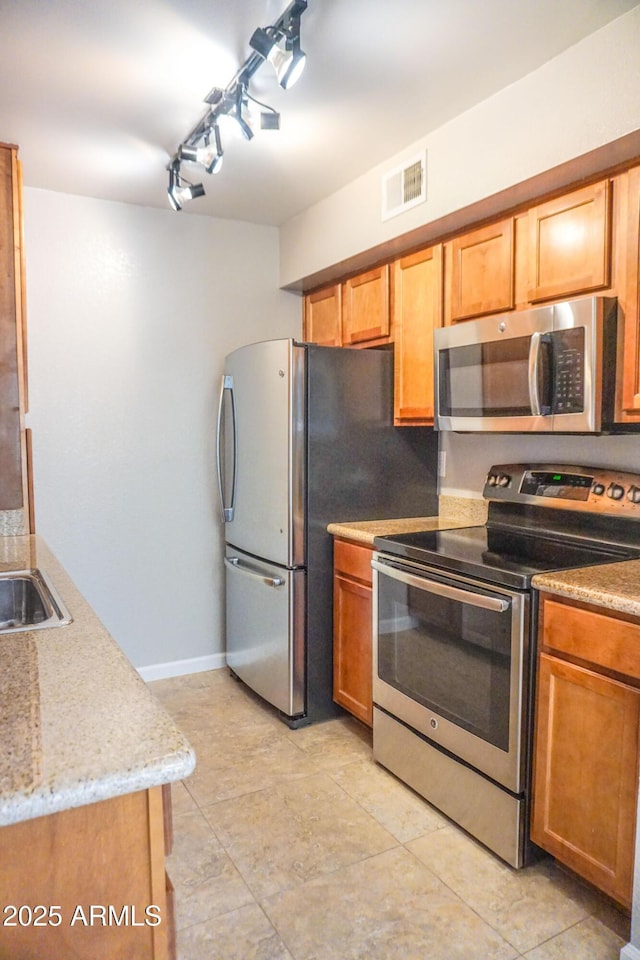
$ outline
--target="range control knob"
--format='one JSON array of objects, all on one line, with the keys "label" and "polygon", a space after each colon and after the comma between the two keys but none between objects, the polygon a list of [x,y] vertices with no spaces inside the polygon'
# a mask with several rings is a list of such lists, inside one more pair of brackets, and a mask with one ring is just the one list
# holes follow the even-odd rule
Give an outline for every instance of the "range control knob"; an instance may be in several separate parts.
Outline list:
[{"label": "range control knob", "polygon": [[605,491],[605,485],[599,482],[594,482],[592,486],[592,491],[595,495],[599,496],[603,495]]},{"label": "range control knob", "polygon": [[635,504],[640,503],[640,487],[633,485],[628,488],[627,499]]},{"label": "range control knob", "polygon": [[495,486],[497,483],[497,477],[494,473],[489,473],[487,479],[487,484],[490,486]]},{"label": "range control knob", "polygon": [[624,494],[624,488],[620,485],[616,483],[612,482],[607,489],[607,496],[615,500],[619,500],[623,498]]},{"label": "range control knob", "polygon": [[504,474],[499,474],[497,478],[497,482],[498,486],[502,487],[506,487],[510,485],[511,479],[510,475]]}]

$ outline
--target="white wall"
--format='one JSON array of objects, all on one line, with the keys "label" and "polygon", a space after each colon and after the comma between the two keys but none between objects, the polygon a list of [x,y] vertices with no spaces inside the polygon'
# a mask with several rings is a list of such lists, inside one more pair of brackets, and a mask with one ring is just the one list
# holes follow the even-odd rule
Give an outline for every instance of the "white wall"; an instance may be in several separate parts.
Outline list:
[{"label": "white wall", "polygon": [[[281,285],[290,285],[325,268],[446,215],[640,128],[640,5],[528,75],[433,132],[285,224],[281,229]],[[427,148],[427,202],[382,224],[380,217],[382,174],[413,155],[420,148]]]},{"label": "white wall", "polygon": [[162,211],[27,188],[24,192],[30,399],[28,421],[34,436],[35,508],[37,528],[136,667],[207,656],[223,650],[221,540],[213,472],[215,413],[223,356],[245,342],[300,333],[300,300],[278,290],[277,231],[272,228]]}]

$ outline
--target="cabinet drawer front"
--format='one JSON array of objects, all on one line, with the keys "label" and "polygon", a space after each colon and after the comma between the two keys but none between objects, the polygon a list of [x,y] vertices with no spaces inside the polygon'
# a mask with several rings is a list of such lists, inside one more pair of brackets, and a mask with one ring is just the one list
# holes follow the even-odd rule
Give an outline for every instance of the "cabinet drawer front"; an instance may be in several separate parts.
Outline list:
[{"label": "cabinet drawer front", "polygon": [[612,616],[571,606],[545,598],[543,602],[543,642],[545,646],[635,679],[640,679],[640,624],[625,621]]},{"label": "cabinet drawer front", "polygon": [[372,548],[346,541],[336,539],[334,545],[334,569],[368,584],[372,584],[371,560],[373,552]]}]

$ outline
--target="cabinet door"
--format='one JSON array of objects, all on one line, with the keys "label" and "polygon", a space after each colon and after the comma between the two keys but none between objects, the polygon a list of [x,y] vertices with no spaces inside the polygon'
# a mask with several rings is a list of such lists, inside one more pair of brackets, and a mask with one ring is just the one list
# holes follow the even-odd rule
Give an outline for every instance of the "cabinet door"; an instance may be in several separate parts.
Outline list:
[{"label": "cabinet door", "polygon": [[532,840],[627,908],[631,904],[638,770],[638,725],[640,717],[640,691],[576,665],[542,653],[539,660],[534,777]]},{"label": "cabinet door", "polygon": [[514,221],[512,217],[497,223],[472,231],[454,239],[447,246],[451,260],[448,282],[449,290],[449,320],[453,322],[487,314],[510,310],[514,308]]},{"label": "cabinet door", "polygon": [[23,364],[23,286],[21,272],[21,200],[19,164],[16,149],[0,145],[0,451],[0,510],[28,509],[25,437],[22,428],[22,414],[26,400],[26,387]]},{"label": "cabinet door", "polygon": [[366,724],[372,726],[372,594],[370,561],[373,552],[370,548],[336,540],[334,550],[334,700]]},{"label": "cabinet door", "polygon": [[434,364],[433,331],[442,324],[442,246],[437,246],[394,261],[392,277],[392,309],[395,345],[394,352],[394,425],[432,425],[434,416]]},{"label": "cabinet door", "polygon": [[348,345],[389,339],[390,331],[389,299],[389,264],[380,267],[345,281],[343,285],[343,315],[342,336],[343,344]]},{"label": "cabinet door", "polygon": [[305,341],[325,346],[341,346],[341,287],[339,283],[308,294],[305,298],[304,327],[303,336]]},{"label": "cabinet door", "polygon": [[[3,905],[42,905],[62,918],[61,924],[51,912],[51,923],[40,915],[40,923],[31,923],[0,928],[0,957],[21,960],[37,957],[82,960],[171,960],[170,946],[173,936],[171,912],[167,912],[162,794],[160,786],[5,826],[0,831],[0,900]],[[153,904],[156,908],[152,914],[145,911]],[[159,909],[161,922],[155,922]]]},{"label": "cabinet door", "polygon": [[628,172],[627,219],[626,304],[624,327],[621,394],[623,414],[631,414],[630,420],[640,415],[640,166]]},{"label": "cabinet door", "polygon": [[606,180],[586,187],[532,208],[529,212],[530,228],[530,281],[529,298],[532,302],[582,294],[608,286],[610,279],[610,248],[611,228],[610,205],[610,182]]}]

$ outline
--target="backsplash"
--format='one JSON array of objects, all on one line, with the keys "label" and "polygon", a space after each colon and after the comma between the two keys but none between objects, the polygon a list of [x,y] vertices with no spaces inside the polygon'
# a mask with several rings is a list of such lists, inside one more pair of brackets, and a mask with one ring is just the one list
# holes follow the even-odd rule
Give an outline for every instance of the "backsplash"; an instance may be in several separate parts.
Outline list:
[{"label": "backsplash", "polygon": [[22,509],[8,510],[0,511],[0,536],[4,537],[24,535],[28,532],[26,528],[24,510]]},{"label": "backsplash", "polygon": [[462,497],[446,495],[439,495],[439,517],[465,523],[469,525],[484,524],[487,518],[488,506],[486,500],[473,497]]}]

